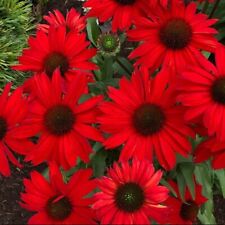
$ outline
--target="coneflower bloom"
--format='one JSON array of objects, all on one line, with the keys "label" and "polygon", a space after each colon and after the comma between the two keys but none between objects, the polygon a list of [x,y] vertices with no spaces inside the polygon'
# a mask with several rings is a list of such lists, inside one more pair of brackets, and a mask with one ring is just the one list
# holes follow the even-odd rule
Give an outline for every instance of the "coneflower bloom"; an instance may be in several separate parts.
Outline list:
[{"label": "coneflower bloom", "polygon": [[[141,16],[145,16],[146,7],[150,6],[152,0],[98,0],[88,0],[88,1],[84,3],[84,7],[91,8],[87,14],[87,17],[96,17],[101,21],[99,22],[104,22],[109,20],[112,19],[112,31],[114,32],[118,30],[125,30],[129,29],[129,28],[135,19]],[[154,0],[155,3],[156,0]]]},{"label": "coneflower bloom", "polygon": [[40,138],[37,145],[31,151],[26,154],[26,160],[31,160],[35,166],[36,165],[44,161],[54,161],[65,169],[68,169],[76,165],[77,158],[80,157],[83,161],[88,162],[89,160],[89,155],[92,151],[92,150],[87,138],[97,141],[104,141],[100,133],[92,124],[95,123],[97,112],[97,105],[102,100],[102,96],[95,96],[81,103],[79,102],[81,96],[87,89],[87,79],[83,76],[76,76],[68,86],[65,94],[64,92],[59,70],[57,70],[54,74],[51,81],[45,73],[35,77],[36,84],[33,91],[35,98],[31,101],[29,106],[30,108],[29,116],[25,122],[24,126],[20,126],[20,131],[15,134],[16,137],[26,135],[33,136],[39,134]]},{"label": "coneflower bloom", "polygon": [[85,27],[85,21],[84,17],[81,17],[80,13],[79,13],[73,8],[72,7],[68,13],[67,11],[66,19],[63,15],[58,9],[54,10],[54,12],[49,12],[49,15],[45,15],[43,18],[49,23],[47,24],[39,24],[38,27],[39,30],[42,30],[48,33],[49,28],[50,26],[54,26],[57,27],[62,26],[66,27],[66,31],[69,32],[81,32]]},{"label": "coneflower bloom", "polygon": [[194,153],[195,157],[195,161],[196,163],[200,163],[204,161],[212,158],[212,165],[213,169],[224,169],[225,167],[225,143],[223,140],[222,142],[217,140],[215,137],[211,137],[201,143],[197,146]]},{"label": "coneflower bloom", "polygon": [[177,184],[173,182],[170,182],[170,184],[177,196],[177,198],[175,197],[169,197],[166,201],[165,203],[168,207],[168,215],[166,224],[192,224],[196,221],[198,212],[202,204],[204,204],[208,199],[203,196],[202,193],[202,186],[198,184],[195,184],[195,198],[192,197],[187,187],[185,189],[184,196],[184,200],[183,202],[179,192]]},{"label": "coneflower bloom", "polygon": [[22,207],[30,211],[37,212],[29,219],[28,224],[94,224],[94,214],[90,206],[93,202],[93,198],[87,197],[88,194],[96,188],[94,180],[90,180],[90,176],[92,175],[92,169],[83,169],[75,172],[68,183],[64,183],[62,176],[59,170],[55,164],[50,164],[49,181],[45,178],[39,173],[35,171],[31,172],[31,179],[24,179],[25,193],[21,193],[21,198],[22,202],[20,204]]},{"label": "coneflower bloom", "polygon": [[93,48],[91,49],[88,48],[89,44],[86,40],[86,36],[84,33],[80,34],[75,32],[66,33],[66,27],[61,26],[57,27],[51,26],[48,34],[41,30],[37,32],[36,37],[30,37],[28,41],[29,45],[29,49],[24,49],[22,56],[19,57],[19,61],[20,65],[17,65],[12,68],[22,71],[30,71],[39,73],[44,72],[50,77],[57,68],[60,68],[61,73],[63,77],[69,78],[76,76],[76,71],[79,70],[84,71],[97,69],[97,66],[89,60],[96,54],[96,49]]},{"label": "coneflower bloom", "polygon": [[18,138],[13,135],[18,132],[20,126],[23,122],[27,115],[28,111],[28,105],[26,99],[23,97],[21,88],[17,88],[14,92],[10,93],[11,84],[7,84],[4,89],[0,97],[0,174],[6,176],[10,176],[10,169],[9,165],[8,160],[21,169],[22,165],[16,159],[11,151],[12,150],[16,152],[25,152],[31,149],[34,145],[29,141],[28,141],[27,137],[22,138]]},{"label": "coneflower bloom", "polygon": [[153,165],[149,161],[145,160],[139,161],[135,159],[131,162],[121,162],[121,164],[114,163],[112,168],[108,169],[108,176],[101,177],[97,182],[98,187],[101,191],[95,194],[95,202],[92,208],[96,210],[97,218],[100,219],[101,224],[150,224],[150,219],[154,219],[155,221],[160,222],[165,218],[167,210],[163,203],[168,197],[168,190],[166,187],[158,185],[162,176],[162,172],[160,171],[155,172]]},{"label": "coneflower bloom", "polygon": [[203,121],[204,125],[208,130],[209,136],[213,136],[216,133],[217,138],[222,141],[225,140],[225,120],[223,119],[225,115],[225,69],[224,65],[225,55],[225,47],[219,44],[215,54],[216,62],[216,68],[211,64],[212,71],[208,71],[207,68],[203,69],[198,67],[194,67],[187,71],[182,74],[182,79],[180,84],[178,87],[181,93],[178,97],[178,99],[183,105],[187,107],[185,118],[188,120],[199,118]]},{"label": "coneflower bloom", "polygon": [[160,7],[155,11],[155,15],[151,18],[139,18],[135,20],[135,29],[128,31],[128,36],[131,41],[142,41],[141,45],[132,52],[129,57],[132,59],[137,58],[136,65],[143,65],[149,68],[155,69],[162,65],[171,67],[175,73],[181,71],[189,65],[208,65],[207,61],[200,51],[201,50],[212,52],[214,53],[217,42],[216,38],[213,36],[218,32],[213,28],[209,26],[213,25],[218,20],[214,19],[207,19],[207,15],[200,13],[196,14],[196,3],[191,3],[186,6],[183,4],[177,4],[175,0],[171,3],[171,7]]},{"label": "coneflower bloom", "polygon": [[167,71],[163,71],[154,78],[149,80],[149,73],[145,70],[142,71],[136,71],[132,76],[130,81],[125,78],[120,79],[120,87],[118,90],[110,86],[109,89],[108,94],[112,101],[113,102],[105,102],[99,107],[103,114],[98,117],[101,129],[108,134],[108,139],[103,143],[107,149],[114,148],[123,144],[124,144],[120,157],[121,160],[128,160],[134,156],[140,159],[146,158],[152,161],[152,154],[154,150],[160,164],[167,170],[172,169],[176,163],[175,153],[177,152],[186,157],[191,150],[191,146],[187,139],[188,136],[192,136],[192,132],[185,124],[183,118],[183,110],[180,106],[176,106],[173,90],[171,88],[167,89],[164,77],[168,76]]}]

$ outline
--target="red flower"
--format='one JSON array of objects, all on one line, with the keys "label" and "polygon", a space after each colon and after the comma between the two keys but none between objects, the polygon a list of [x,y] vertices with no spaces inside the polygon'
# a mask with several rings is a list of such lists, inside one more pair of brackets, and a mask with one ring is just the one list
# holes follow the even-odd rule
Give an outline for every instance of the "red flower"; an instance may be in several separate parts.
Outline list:
[{"label": "red flower", "polygon": [[179,87],[181,93],[179,96],[178,100],[182,102],[183,105],[187,107],[186,115],[186,119],[189,120],[196,118],[202,117],[204,125],[208,130],[209,135],[212,136],[216,133],[218,139],[225,140],[225,120],[223,119],[225,115],[225,91],[224,87],[225,83],[225,69],[224,65],[225,53],[225,46],[219,45],[216,51],[216,68],[211,64],[212,71],[209,72],[208,70],[195,67],[188,71],[182,74],[182,80]]},{"label": "red flower", "polygon": [[34,170],[31,174],[31,180],[27,179],[24,179],[25,193],[21,193],[21,198],[22,202],[20,204],[22,207],[28,210],[38,212],[29,219],[28,224],[94,224],[93,217],[93,213],[89,205],[93,203],[93,198],[87,198],[86,196],[96,187],[94,180],[89,180],[92,173],[92,169],[86,169],[80,170],[74,173],[69,182],[66,185],[63,181],[62,176],[59,170],[55,164],[50,164],[50,180],[48,181],[39,173]]},{"label": "red flower", "polygon": [[112,168],[109,169],[107,178],[105,176],[98,180],[98,186],[102,192],[95,194],[96,201],[92,206],[96,210],[97,216],[100,220],[102,224],[150,224],[149,218],[161,222],[167,210],[166,206],[160,205],[168,198],[168,188],[158,185],[163,173],[160,171],[155,172],[152,164],[145,160],[139,161],[135,159],[131,163],[127,162],[121,162],[121,165],[115,163]]},{"label": "red flower", "polygon": [[22,166],[17,160],[14,156],[11,150],[18,152],[25,152],[29,150],[29,149],[33,147],[32,143],[26,139],[28,137],[20,138],[14,137],[14,133],[18,132],[19,127],[26,117],[28,110],[28,106],[26,101],[23,97],[21,88],[17,88],[14,92],[10,94],[11,84],[7,84],[4,89],[0,97],[0,173],[5,176],[10,176],[10,169],[8,161],[9,160],[15,165],[21,169]]},{"label": "red flower", "polygon": [[100,133],[91,125],[94,123],[97,112],[96,105],[102,100],[102,96],[96,96],[89,99],[82,103],[78,103],[82,94],[83,94],[87,87],[87,79],[83,76],[76,76],[68,86],[67,92],[64,94],[62,90],[62,81],[58,69],[53,76],[51,81],[46,74],[40,74],[39,76],[35,76],[35,81],[36,83],[34,91],[36,98],[30,102],[30,116],[27,120],[25,125],[21,127],[20,132],[13,134],[16,136],[33,136],[40,133],[41,135],[38,143],[35,148],[26,155],[26,160],[31,160],[36,165],[46,160],[55,161],[65,169],[68,169],[74,166],[78,157],[87,162],[89,161],[89,154],[93,151],[86,137],[96,141],[102,141],[103,139]]},{"label": "red flower", "polygon": [[84,3],[84,7],[91,8],[89,12],[87,13],[87,17],[98,17],[100,21],[100,22],[104,22],[112,18],[112,31],[114,32],[118,30],[124,30],[129,29],[129,28],[133,22],[137,17],[143,16],[144,12],[148,6],[150,1],[146,0],[88,0],[88,1]]},{"label": "red flower", "polygon": [[184,124],[183,117],[183,111],[181,107],[175,105],[175,100],[174,95],[171,89],[166,89],[164,77],[168,75],[166,70],[157,75],[155,79],[148,80],[149,74],[145,71],[139,72],[137,71],[132,75],[131,82],[125,78],[120,79],[120,89],[118,90],[112,87],[109,88],[109,96],[112,100],[112,102],[106,102],[101,105],[100,109],[104,114],[98,118],[101,125],[102,130],[112,135],[104,142],[106,148],[113,148],[122,144],[125,144],[122,150],[120,157],[121,160],[127,160],[134,156],[140,159],[146,158],[152,161],[152,152],[155,151],[155,152],[160,164],[166,169],[172,169],[176,163],[175,152],[177,152],[186,157],[192,147],[187,140],[187,136],[192,136],[191,130]]},{"label": "red flower", "polygon": [[173,197],[169,197],[166,201],[165,203],[168,207],[168,212],[169,214],[167,220],[167,224],[193,224],[196,220],[199,209],[201,205],[207,201],[207,200],[202,194],[202,186],[197,184],[195,186],[195,199],[193,199],[189,191],[186,186],[184,197],[184,203],[179,193],[177,184],[173,182],[170,182],[171,187],[173,188],[177,196],[177,198]]},{"label": "red flower", "polygon": [[48,35],[43,31],[38,31],[35,39],[34,37],[29,37],[29,44],[30,48],[23,51],[23,55],[19,57],[20,65],[12,67],[17,70],[24,71],[31,71],[40,73],[45,72],[50,77],[51,77],[56,68],[60,68],[61,73],[63,77],[70,78],[76,76],[77,70],[90,70],[95,69],[98,67],[89,61],[96,53],[96,49],[88,49],[89,42],[86,41],[86,35],[73,32],[66,34],[66,28],[62,26],[58,27],[50,27]]},{"label": "red flower", "polygon": [[225,168],[225,143],[223,140],[222,142],[218,141],[215,137],[211,137],[209,138],[198,145],[195,151],[195,162],[198,163],[207,160],[212,157],[212,165],[213,169],[221,169]]},{"label": "red flower", "polygon": [[57,27],[62,26],[66,27],[66,31],[69,32],[78,32],[82,31],[85,27],[85,22],[84,17],[81,17],[80,13],[79,13],[73,8],[72,7],[68,13],[67,12],[66,19],[63,15],[58,9],[54,10],[54,13],[50,12],[49,11],[49,15],[44,16],[44,19],[49,23],[47,24],[40,24],[38,25],[38,29],[42,30],[48,33],[49,28],[50,26],[54,26]]},{"label": "red flower", "polygon": [[196,14],[196,3],[191,3],[186,7],[182,4],[177,4],[175,0],[174,0],[170,7],[161,7],[156,10],[156,15],[150,19],[142,18],[137,19],[135,23],[136,29],[128,31],[128,37],[134,41],[143,41],[143,43],[130,54],[129,58],[133,59],[138,57],[136,64],[137,65],[141,64],[153,69],[157,68],[161,65],[170,67],[175,71],[180,71],[189,65],[196,64],[194,65],[208,64],[205,58],[199,50],[214,51],[218,40],[212,36],[218,32],[213,28],[209,27],[217,21],[216,19],[207,19],[207,16],[203,14]]}]

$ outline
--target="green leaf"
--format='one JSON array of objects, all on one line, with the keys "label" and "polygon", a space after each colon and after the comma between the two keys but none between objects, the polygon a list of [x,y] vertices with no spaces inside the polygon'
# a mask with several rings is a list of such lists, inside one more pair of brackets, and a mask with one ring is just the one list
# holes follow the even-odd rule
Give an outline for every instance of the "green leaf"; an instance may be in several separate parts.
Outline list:
[{"label": "green leaf", "polygon": [[199,209],[198,218],[202,224],[216,224],[216,221],[214,216],[213,213],[214,208],[213,207],[213,200],[211,199],[209,200],[204,204],[203,209],[203,212],[201,212],[202,210],[200,210]]},{"label": "green leaf", "polygon": [[95,152],[96,152],[103,148],[102,144],[100,142],[96,142],[93,146],[94,147],[92,147]]},{"label": "green leaf", "polygon": [[89,87],[89,91],[92,93],[97,94],[95,95],[101,94],[105,94],[107,92],[107,88],[105,84],[104,83],[100,81],[95,81],[97,82],[89,83],[88,85]]},{"label": "green leaf", "polygon": [[216,224],[215,218],[213,214],[214,209],[213,206],[213,181],[212,176],[213,178],[213,172],[210,165],[210,162],[203,162],[205,163],[197,164],[196,163],[194,174],[195,172],[195,175],[196,181],[202,185],[202,194],[209,199],[201,208],[201,210],[199,210],[198,217],[202,224]]},{"label": "green leaf", "polygon": [[184,178],[186,184],[191,194],[193,199],[195,199],[195,184],[193,175],[194,173],[194,169],[195,167],[193,163],[185,162],[179,164],[179,168]]},{"label": "green leaf", "polygon": [[88,164],[85,163],[79,159],[77,161],[77,165],[68,170],[61,169],[61,172],[63,176],[63,178],[65,182],[68,182],[73,174],[80,169],[84,169],[88,168]]},{"label": "green leaf", "polygon": [[184,197],[185,191],[185,186],[186,186],[184,177],[183,177],[182,173],[179,173],[178,171],[177,176],[177,182],[178,188],[182,201],[185,201]]},{"label": "green leaf", "polygon": [[99,150],[101,151],[96,152],[96,154],[92,157],[91,162],[92,167],[93,169],[94,175],[95,177],[99,177],[103,176],[105,171],[106,165],[106,160],[107,154],[105,150],[103,149]]},{"label": "green leaf", "polygon": [[49,167],[48,167],[44,169],[41,174],[42,174],[42,176],[48,180],[49,180]]},{"label": "green leaf", "polygon": [[192,157],[191,156],[187,157],[183,157],[182,155],[178,154],[177,153],[176,158],[177,165],[180,165],[180,163],[188,162],[192,162]]},{"label": "green leaf", "polygon": [[114,71],[119,74],[122,75],[127,75],[125,76],[130,77],[133,71],[133,66],[129,60],[123,57],[118,56],[116,59],[115,63],[114,64]]},{"label": "green leaf", "polygon": [[225,170],[223,169],[219,170],[214,171],[215,174],[218,179],[219,183],[222,193],[222,194],[225,199]]},{"label": "green leaf", "polygon": [[203,162],[205,163],[197,164],[196,163],[195,170],[195,175],[197,182],[201,184],[203,189],[203,195],[207,197],[208,198],[212,198],[213,193],[212,192],[212,188],[213,184],[212,179],[212,173],[213,173],[210,166],[210,162]]},{"label": "green leaf", "polygon": [[87,19],[87,30],[88,38],[96,48],[97,44],[97,42],[98,36],[99,36],[101,32],[99,27],[97,23],[97,19],[95,18],[91,18]]}]

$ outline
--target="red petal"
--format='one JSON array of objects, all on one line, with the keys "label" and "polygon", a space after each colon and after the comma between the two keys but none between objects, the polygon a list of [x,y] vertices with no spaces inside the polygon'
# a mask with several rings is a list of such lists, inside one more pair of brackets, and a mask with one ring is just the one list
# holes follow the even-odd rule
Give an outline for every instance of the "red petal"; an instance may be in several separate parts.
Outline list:
[{"label": "red petal", "polygon": [[9,164],[6,156],[5,151],[4,149],[6,148],[2,142],[0,142],[0,173],[1,173],[5,176],[10,176],[11,173],[10,172]]}]

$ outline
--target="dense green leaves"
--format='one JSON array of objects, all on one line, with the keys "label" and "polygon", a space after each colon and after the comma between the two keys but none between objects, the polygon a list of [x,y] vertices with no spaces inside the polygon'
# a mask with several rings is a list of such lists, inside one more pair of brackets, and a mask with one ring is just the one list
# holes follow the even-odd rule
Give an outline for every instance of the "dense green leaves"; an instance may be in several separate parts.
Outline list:
[{"label": "dense green leaves", "polygon": [[10,68],[10,66],[17,63],[17,58],[21,53],[22,49],[26,46],[27,38],[34,26],[32,23],[32,17],[31,13],[32,11],[32,7],[29,1],[9,0],[0,0],[0,71],[1,69],[0,76],[0,88],[2,88],[6,82],[13,81],[17,85],[21,83],[24,79],[25,74],[20,72],[12,71]]}]

